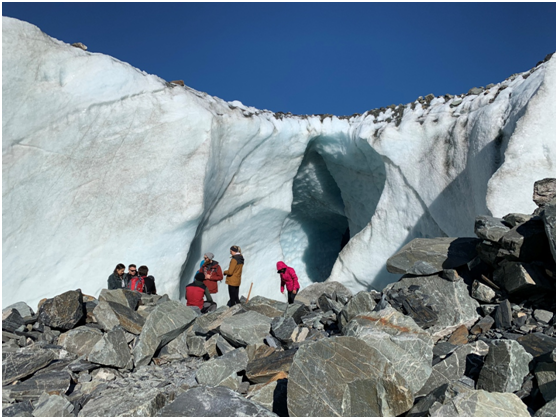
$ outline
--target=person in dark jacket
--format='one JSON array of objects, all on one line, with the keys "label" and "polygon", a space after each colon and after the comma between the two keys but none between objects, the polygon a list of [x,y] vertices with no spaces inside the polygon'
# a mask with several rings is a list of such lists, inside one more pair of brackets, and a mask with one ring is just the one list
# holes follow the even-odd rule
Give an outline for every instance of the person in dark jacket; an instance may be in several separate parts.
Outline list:
[{"label": "person in dark jacket", "polygon": [[144,265],[143,265],[138,268],[138,274],[144,281],[144,288],[143,292],[147,294],[152,294],[156,295],[157,293],[155,283],[155,279],[152,275],[148,275],[148,267]]},{"label": "person in dark jacket", "polygon": [[218,292],[218,282],[223,279],[223,274],[220,266],[217,261],[213,260],[214,254],[209,252],[204,254],[204,263],[200,267],[199,272],[204,273],[204,283],[212,295]]},{"label": "person in dark jacket", "polygon": [[123,276],[125,276],[126,288],[129,288],[130,286],[131,279],[136,276],[138,276],[137,269],[135,264],[130,264],[128,267],[128,272]]},{"label": "person in dark jacket", "polygon": [[240,303],[239,296],[239,288],[241,284],[242,270],[243,270],[244,260],[240,247],[235,245],[230,248],[230,252],[232,256],[230,262],[229,269],[222,273],[227,276],[226,282],[229,287],[229,296],[230,298],[227,304],[230,307]]},{"label": "person in dark jacket", "polygon": [[125,288],[126,283],[124,275],[125,265],[120,262],[115,268],[113,273],[108,277],[108,288],[109,290]]},{"label": "person in dark jacket", "polygon": [[208,289],[204,283],[205,275],[199,271],[195,276],[194,282],[186,286],[185,290],[186,290],[185,294],[187,303],[187,306],[197,306],[204,313],[210,307],[204,307],[204,295],[206,299],[206,302],[213,303],[212,298]]}]

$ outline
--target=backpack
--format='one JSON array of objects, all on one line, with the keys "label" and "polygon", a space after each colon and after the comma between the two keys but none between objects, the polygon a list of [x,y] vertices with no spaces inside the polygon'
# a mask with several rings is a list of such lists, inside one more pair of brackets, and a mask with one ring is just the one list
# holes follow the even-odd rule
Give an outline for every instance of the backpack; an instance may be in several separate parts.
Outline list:
[{"label": "backpack", "polygon": [[135,276],[131,278],[130,285],[130,289],[133,290],[141,292],[145,291],[144,290],[144,285],[145,285],[143,277],[142,277]]}]

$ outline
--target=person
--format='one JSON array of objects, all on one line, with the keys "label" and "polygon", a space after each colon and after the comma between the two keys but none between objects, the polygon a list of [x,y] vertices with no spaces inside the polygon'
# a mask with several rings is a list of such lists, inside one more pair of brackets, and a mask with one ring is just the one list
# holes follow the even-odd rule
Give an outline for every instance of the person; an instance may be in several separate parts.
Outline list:
[{"label": "person", "polygon": [[134,264],[130,264],[128,268],[128,272],[125,275],[126,288],[129,288],[131,280],[133,277],[138,275],[137,272],[136,265]]},{"label": "person", "polygon": [[126,286],[124,275],[125,265],[121,263],[116,265],[113,273],[108,277],[108,289],[111,290],[125,288],[125,284]]},{"label": "person", "polygon": [[[208,289],[204,283],[205,275],[200,272],[196,273],[194,281],[190,284],[185,287],[185,297],[186,295],[187,306],[197,306],[204,313],[216,306],[212,299],[212,298]],[[204,304],[204,295],[207,301]]]},{"label": "person", "polygon": [[143,279],[144,283],[144,287],[142,292],[146,293],[152,295],[150,294],[156,295],[157,293],[155,283],[155,279],[152,275],[148,275],[148,267],[144,265],[143,265],[138,268],[138,275]]},{"label": "person", "polygon": [[214,254],[209,252],[204,254],[204,263],[200,267],[199,272],[204,273],[204,283],[212,295],[218,292],[218,281],[222,281],[223,277],[222,269],[217,261],[213,260]]},{"label": "person", "polygon": [[228,286],[229,296],[230,298],[227,304],[230,307],[240,303],[239,296],[239,288],[241,284],[242,270],[243,270],[244,260],[240,247],[234,244],[230,249],[231,259],[228,270],[224,271],[223,274],[227,276],[226,283]]},{"label": "person", "polygon": [[288,303],[292,304],[300,287],[297,276],[295,271],[292,267],[288,267],[284,262],[280,261],[276,264],[277,268],[277,272],[280,274],[281,284],[280,289],[283,294],[286,287],[288,294]]}]

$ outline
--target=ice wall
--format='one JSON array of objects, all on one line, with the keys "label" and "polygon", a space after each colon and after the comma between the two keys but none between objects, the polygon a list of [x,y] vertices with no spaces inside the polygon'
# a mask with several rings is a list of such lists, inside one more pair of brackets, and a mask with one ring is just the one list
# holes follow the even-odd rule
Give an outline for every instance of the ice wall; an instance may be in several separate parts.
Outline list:
[{"label": "ice wall", "polygon": [[[211,251],[224,268],[228,267],[230,245],[241,245],[246,261],[241,293],[246,294],[252,282],[252,293],[280,299],[275,263],[280,259],[296,268],[303,286],[326,279],[341,281],[354,290],[379,288],[396,279],[385,271],[385,260],[413,237],[470,235],[475,214],[488,213],[499,216],[511,211],[533,212],[534,206],[528,206],[534,180],[555,175],[555,57],[531,71],[512,77],[476,95],[419,101],[392,109],[375,110],[351,118],[276,114],[230,102],[185,87],[175,86],[106,55],[85,52],[49,37],[31,24],[3,17],[3,262],[2,305],[23,300],[31,304],[69,289],[81,288],[86,294],[97,295],[117,263],[146,264],[156,278],[158,291],[180,299],[204,252]],[[224,283],[216,299],[221,304],[228,300]]]}]

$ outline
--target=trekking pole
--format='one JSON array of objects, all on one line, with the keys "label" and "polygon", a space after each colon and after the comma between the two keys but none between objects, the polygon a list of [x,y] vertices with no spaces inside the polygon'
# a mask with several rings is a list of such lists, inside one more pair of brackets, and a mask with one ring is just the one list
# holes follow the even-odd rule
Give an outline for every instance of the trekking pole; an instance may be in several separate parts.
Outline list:
[{"label": "trekking pole", "polygon": [[251,291],[253,285],[253,281],[250,286],[249,292],[248,295],[246,299],[246,303],[248,302],[250,297]]}]

